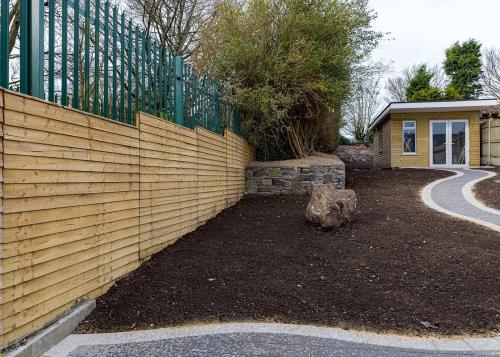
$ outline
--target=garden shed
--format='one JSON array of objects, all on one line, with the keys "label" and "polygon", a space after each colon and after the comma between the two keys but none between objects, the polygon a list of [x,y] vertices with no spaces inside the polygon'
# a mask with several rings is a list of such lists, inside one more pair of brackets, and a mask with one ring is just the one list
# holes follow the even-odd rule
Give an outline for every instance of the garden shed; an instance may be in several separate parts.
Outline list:
[{"label": "garden shed", "polygon": [[403,103],[399,102],[388,104],[382,112],[376,116],[368,128],[374,132],[375,166],[380,167],[417,167],[421,168],[434,167],[454,167],[459,168],[480,166],[481,156],[481,114],[485,111],[496,107],[499,103],[494,99],[482,99],[480,100],[446,101]]}]

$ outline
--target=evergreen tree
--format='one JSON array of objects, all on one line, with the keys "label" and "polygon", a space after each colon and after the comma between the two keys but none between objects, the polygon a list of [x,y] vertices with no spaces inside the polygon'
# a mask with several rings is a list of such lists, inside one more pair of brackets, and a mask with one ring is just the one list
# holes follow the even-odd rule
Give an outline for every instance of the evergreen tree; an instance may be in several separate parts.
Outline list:
[{"label": "evergreen tree", "polygon": [[442,94],[440,89],[431,85],[431,81],[433,77],[432,73],[428,69],[426,64],[422,64],[418,69],[414,75],[410,80],[406,89],[406,96],[408,101],[413,102],[426,101],[430,101],[442,99]]},{"label": "evergreen tree", "polygon": [[444,62],[444,69],[446,74],[450,77],[451,81],[450,85],[454,89],[447,89],[447,92],[456,92],[461,98],[466,99],[477,98],[482,92],[482,86],[480,80],[482,73],[481,48],[481,44],[475,40],[472,39],[461,44],[458,41],[446,50],[446,58]]}]

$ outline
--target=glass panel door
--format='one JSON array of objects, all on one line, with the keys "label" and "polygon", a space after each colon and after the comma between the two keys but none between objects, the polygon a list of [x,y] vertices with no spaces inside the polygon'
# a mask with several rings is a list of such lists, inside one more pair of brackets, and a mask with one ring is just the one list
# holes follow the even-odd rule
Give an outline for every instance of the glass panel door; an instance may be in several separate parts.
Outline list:
[{"label": "glass panel door", "polygon": [[463,122],[451,122],[451,141],[452,165],[466,165],[466,123],[462,121]]},{"label": "glass panel door", "polygon": [[432,122],[432,151],[433,165],[447,165],[447,122],[443,121],[444,122]]}]

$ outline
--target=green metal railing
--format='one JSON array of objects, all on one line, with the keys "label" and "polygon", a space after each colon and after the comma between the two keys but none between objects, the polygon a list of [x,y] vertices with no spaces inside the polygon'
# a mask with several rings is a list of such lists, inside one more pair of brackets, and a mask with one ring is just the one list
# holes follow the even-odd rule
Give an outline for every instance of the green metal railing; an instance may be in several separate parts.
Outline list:
[{"label": "green metal railing", "polygon": [[[142,111],[188,127],[200,126],[221,134],[224,127],[230,127],[239,134],[239,124],[234,106],[223,98],[228,98],[226,86],[196,73],[190,65],[185,63],[181,56],[172,55],[162,43],[136,26],[107,1],[97,0],[0,0],[0,86],[127,124],[134,124],[135,112]],[[19,29],[14,46],[9,46],[10,33],[15,26],[15,19],[19,19]],[[16,18],[13,8],[19,2],[19,14]]]}]

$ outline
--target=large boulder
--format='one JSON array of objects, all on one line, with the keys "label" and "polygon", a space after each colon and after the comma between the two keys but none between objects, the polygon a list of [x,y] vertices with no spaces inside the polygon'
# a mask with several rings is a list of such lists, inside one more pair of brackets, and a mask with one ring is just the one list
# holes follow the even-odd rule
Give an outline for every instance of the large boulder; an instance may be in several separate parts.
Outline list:
[{"label": "large boulder", "polygon": [[314,224],[319,225],[324,228],[328,228],[339,227],[353,220],[357,203],[357,198],[355,192],[351,190],[337,190],[334,184],[328,184],[326,185],[319,185],[314,188],[308,205],[306,211],[306,216],[309,221]]}]

